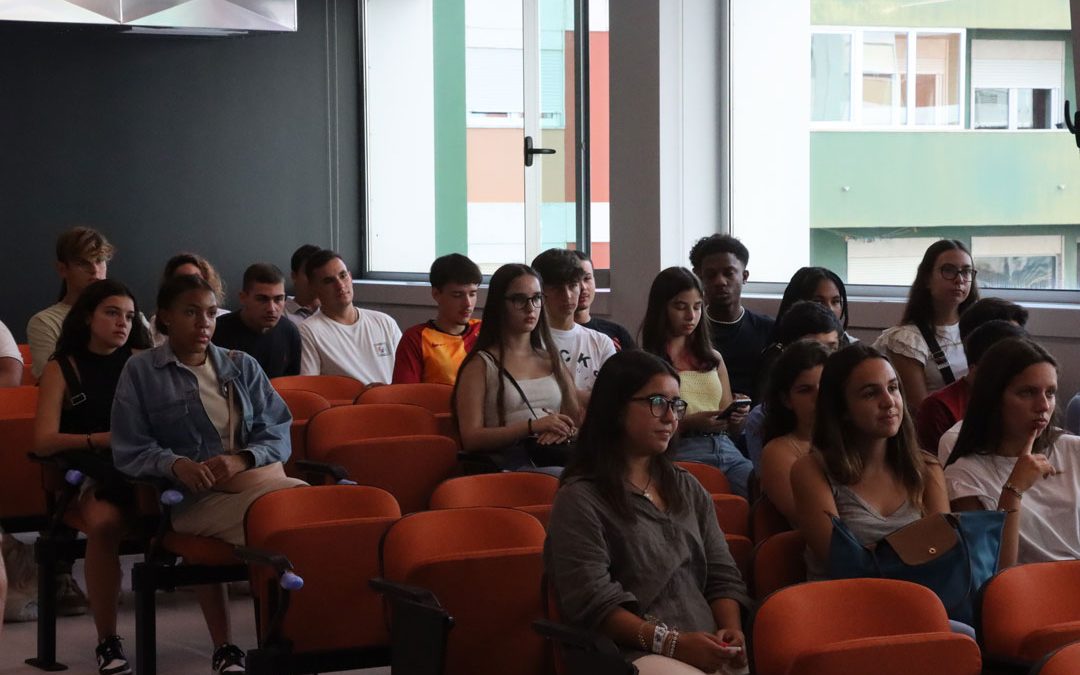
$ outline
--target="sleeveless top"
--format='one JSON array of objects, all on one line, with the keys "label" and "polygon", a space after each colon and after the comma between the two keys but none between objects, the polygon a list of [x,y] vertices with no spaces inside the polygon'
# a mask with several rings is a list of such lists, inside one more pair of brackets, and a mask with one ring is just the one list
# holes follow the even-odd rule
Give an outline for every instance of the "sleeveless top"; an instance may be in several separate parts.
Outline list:
[{"label": "sleeveless top", "polygon": [[81,390],[86,399],[75,407],[70,404],[72,393],[70,385],[65,395],[65,405],[61,412],[59,427],[59,433],[82,434],[104,432],[110,431],[112,405],[121,371],[132,354],[128,348],[119,348],[109,355],[100,355],[86,351],[72,356]]},{"label": "sleeveless top", "polygon": [[680,396],[688,403],[687,414],[718,410],[723,393],[722,384],[716,369],[705,371],[696,371],[692,370],[678,371],[680,382]]},{"label": "sleeveless top", "polygon": [[478,353],[485,366],[484,427],[500,427],[497,403],[500,376],[503,380],[504,412],[505,426],[534,417],[529,404],[537,417],[544,416],[543,408],[556,412],[561,410],[562,396],[556,377],[552,374],[538,378],[516,380],[528,399],[528,405],[507,377],[501,375],[494,359],[490,354],[483,351]]}]

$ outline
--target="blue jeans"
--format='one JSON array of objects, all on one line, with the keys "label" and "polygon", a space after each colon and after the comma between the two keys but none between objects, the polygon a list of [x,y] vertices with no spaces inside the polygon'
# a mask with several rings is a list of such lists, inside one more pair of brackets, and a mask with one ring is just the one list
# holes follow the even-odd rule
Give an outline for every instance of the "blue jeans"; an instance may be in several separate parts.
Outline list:
[{"label": "blue jeans", "polygon": [[676,448],[675,460],[680,461],[689,461],[700,462],[720,469],[726,476],[734,493],[744,498],[748,498],[748,485],[753,466],[750,460],[743,456],[734,443],[726,434],[707,434],[680,438]]}]

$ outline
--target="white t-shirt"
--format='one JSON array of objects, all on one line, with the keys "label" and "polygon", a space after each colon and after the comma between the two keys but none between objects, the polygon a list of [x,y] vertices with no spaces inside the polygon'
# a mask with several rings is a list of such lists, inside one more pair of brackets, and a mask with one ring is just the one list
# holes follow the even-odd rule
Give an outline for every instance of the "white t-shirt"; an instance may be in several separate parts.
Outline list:
[{"label": "white t-shirt", "polygon": [[[1047,452],[1048,460],[1061,474],[1038,480],[1024,494],[1021,503],[1018,564],[1038,562],[1080,559],[1080,455],[1080,437],[1063,434]],[[1018,458],[993,455],[969,455],[958,460],[944,470],[950,501],[966,497],[976,497],[985,509],[995,510],[1002,490]]]},{"label": "white t-shirt", "polygon": [[591,391],[599,371],[604,362],[616,353],[613,341],[606,335],[575,323],[569,331],[550,329],[553,341],[573,378],[576,388],[586,391]]},{"label": "white t-shirt", "polygon": [[[913,359],[923,364],[928,394],[937,391],[946,385],[938,366],[930,356],[930,351],[917,326],[906,324],[886,329],[873,344],[876,349],[890,352]],[[967,374],[968,367],[959,330],[959,324],[936,327],[936,336],[939,346],[944,352],[956,381]]]},{"label": "white t-shirt", "polygon": [[963,422],[963,420],[959,420],[951,427],[943,433],[939,441],[937,453],[942,466],[944,467],[957,441]]},{"label": "white t-shirt", "polygon": [[17,344],[10,330],[0,321],[0,358],[12,358],[17,360],[23,364],[23,360]]},{"label": "white t-shirt", "polygon": [[357,309],[358,319],[351,325],[340,324],[319,311],[299,325],[302,346],[300,374],[305,375],[319,374],[348,376],[364,383],[380,382],[391,383],[392,379],[396,347],[401,337],[401,331],[394,319],[388,315],[374,310]]},{"label": "white t-shirt", "polygon": [[31,369],[35,378],[40,378],[43,371],[49,359],[55,351],[57,341],[60,335],[63,322],[72,306],[59,302],[32,316],[27,325],[27,338],[31,353]]}]

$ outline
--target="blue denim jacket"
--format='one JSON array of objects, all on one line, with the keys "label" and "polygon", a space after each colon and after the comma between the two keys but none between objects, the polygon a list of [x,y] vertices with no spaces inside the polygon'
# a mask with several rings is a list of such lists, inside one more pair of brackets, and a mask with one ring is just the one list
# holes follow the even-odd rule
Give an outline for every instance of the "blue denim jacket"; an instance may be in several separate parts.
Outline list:
[{"label": "blue denim jacket", "polygon": [[[203,407],[195,374],[183,367],[167,342],[161,346],[129,358],[119,379],[111,415],[111,447],[116,468],[129,475],[162,477],[174,480],[172,464],[183,456],[199,463],[224,452],[219,434]],[[291,414],[255,359],[243,352],[225,350],[210,343],[208,353],[225,394],[231,386],[242,413],[242,421],[238,425],[238,447],[252,453],[257,467],[288,459],[291,453],[290,434]]]}]

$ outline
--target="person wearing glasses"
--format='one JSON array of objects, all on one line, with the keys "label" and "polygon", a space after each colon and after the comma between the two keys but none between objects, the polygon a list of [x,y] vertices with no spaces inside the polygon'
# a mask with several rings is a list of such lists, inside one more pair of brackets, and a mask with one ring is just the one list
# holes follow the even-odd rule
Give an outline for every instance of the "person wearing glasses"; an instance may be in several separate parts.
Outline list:
[{"label": "person wearing glasses", "polygon": [[676,445],[677,460],[705,463],[716,467],[725,473],[735,494],[748,498],[748,485],[753,465],[737,448],[732,438],[740,433],[750,407],[750,398],[736,399],[733,395],[724,358],[711,346],[708,323],[702,320],[704,297],[702,283],[694,273],[683,267],[670,267],[659,273],[651,286],[641,332],[642,348],[673,365],[680,377],[682,394],[688,405],[688,413],[681,426],[681,436]]},{"label": "person wearing glasses", "polygon": [[502,469],[516,470],[534,467],[526,439],[534,438],[537,445],[550,446],[566,443],[575,436],[580,417],[580,408],[574,383],[555,346],[545,317],[540,277],[531,267],[521,264],[506,264],[491,276],[482,322],[475,346],[459,368],[451,403],[465,452],[486,454]]},{"label": "person wearing glasses", "polygon": [[884,331],[872,345],[890,357],[904,386],[909,410],[917,410],[926,396],[963,377],[968,369],[959,328],[959,316],[980,298],[972,257],[963,243],[957,240],[938,240],[926,250],[910,289],[906,306],[900,324]]},{"label": "person wearing glasses", "polygon": [[718,524],[712,498],[691,474],[675,465],[674,439],[689,406],[680,396],[680,377],[668,361],[638,349],[613,355],[600,369],[574,458],[564,473],[553,505],[544,552],[545,571],[551,581],[563,622],[613,639],[623,657],[643,674],[694,674],[736,671],[746,665],[740,608],[748,604],[746,589]]}]

